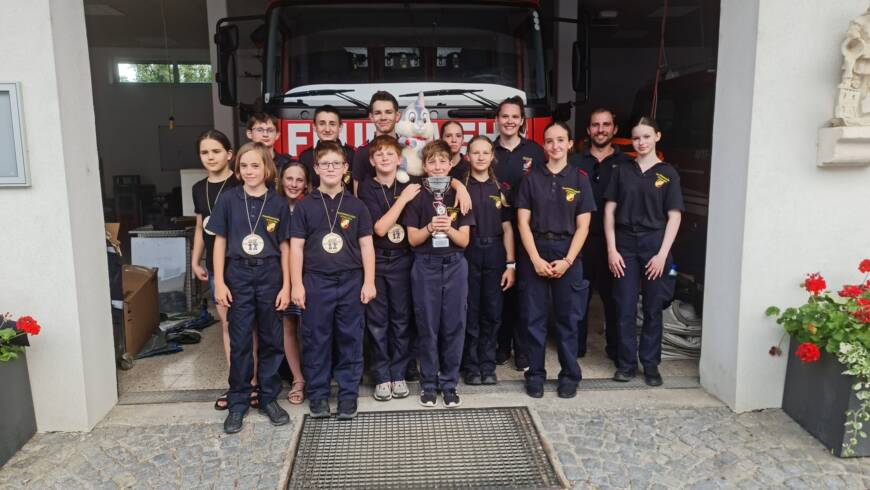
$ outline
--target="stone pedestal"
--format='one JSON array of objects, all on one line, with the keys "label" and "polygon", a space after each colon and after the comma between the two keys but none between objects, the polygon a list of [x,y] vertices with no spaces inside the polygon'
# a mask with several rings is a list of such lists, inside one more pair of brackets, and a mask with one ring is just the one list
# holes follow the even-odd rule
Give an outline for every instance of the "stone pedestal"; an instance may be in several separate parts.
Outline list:
[{"label": "stone pedestal", "polygon": [[851,127],[831,127],[818,129],[818,143],[817,166],[822,167],[843,167],[866,166],[870,165],[870,127]]}]

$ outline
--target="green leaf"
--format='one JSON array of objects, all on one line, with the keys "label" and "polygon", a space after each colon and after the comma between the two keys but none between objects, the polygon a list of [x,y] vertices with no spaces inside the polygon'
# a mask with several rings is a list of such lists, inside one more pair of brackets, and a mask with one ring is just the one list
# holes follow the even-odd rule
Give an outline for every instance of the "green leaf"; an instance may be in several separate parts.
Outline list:
[{"label": "green leaf", "polygon": [[781,312],[779,308],[775,306],[770,306],[765,310],[765,315],[769,317],[774,316],[779,316]]}]

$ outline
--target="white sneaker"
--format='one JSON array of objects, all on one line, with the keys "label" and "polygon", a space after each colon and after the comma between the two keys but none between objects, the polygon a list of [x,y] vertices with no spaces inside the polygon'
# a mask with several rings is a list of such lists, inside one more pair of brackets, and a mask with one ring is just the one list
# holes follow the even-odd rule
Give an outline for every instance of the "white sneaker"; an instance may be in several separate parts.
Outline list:
[{"label": "white sneaker", "polygon": [[409,396],[409,389],[406,382],[403,380],[392,382],[392,397],[399,399]]},{"label": "white sneaker", "polygon": [[388,401],[392,398],[391,383],[389,382],[384,382],[376,385],[375,390],[373,394],[374,399],[380,401]]}]

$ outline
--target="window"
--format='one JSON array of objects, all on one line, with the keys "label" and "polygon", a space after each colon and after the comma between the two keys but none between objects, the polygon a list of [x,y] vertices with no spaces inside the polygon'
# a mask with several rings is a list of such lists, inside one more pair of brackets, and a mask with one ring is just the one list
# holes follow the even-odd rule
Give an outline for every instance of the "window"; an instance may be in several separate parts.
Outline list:
[{"label": "window", "polygon": [[116,67],[116,78],[119,83],[209,83],[213,80],[211,64],[191,63],[145,63],[117,62]]}]

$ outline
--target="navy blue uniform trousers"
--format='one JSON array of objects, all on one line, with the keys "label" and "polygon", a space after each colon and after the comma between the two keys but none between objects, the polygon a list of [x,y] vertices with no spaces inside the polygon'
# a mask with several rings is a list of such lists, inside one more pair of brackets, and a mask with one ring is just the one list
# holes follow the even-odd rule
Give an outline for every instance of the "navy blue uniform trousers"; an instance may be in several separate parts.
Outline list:
[{"label": "navy blue uniform trousers", "polygon": [[[333,274],[305,273],[303,277],[306,300],[302,318],[303,373],[306,380],[306,390],[310,400],[324,400],[329,398],[331,374],[335,377],[338,387],[338,400],[356,399],[363,370],[364,306],[360,300],[363,272],[360,268]],[[333,353],[337,358],[333,364]]]},{"label": "navy blue uniform trousers", "polygon": [[369,336],[369,367],[374,379],[375,384],[404,380],[407,367],[411,357],[411,345],[412,335],[410,323],[411,309],[410,271],[412,260],[412,254],[406,250],[376,250],[376,270],[375,283],[377,295],[366,307],[366,323]]},{"label": "navy blue uniform trousers", "polygon": [[[583,277],[582,263],[578,260],[559,279],[550,279],[538,276],[528,256],[523,256],[519,264],[519,295],[523,321],[527,325],[529,368],[525,375],[528,384],[532,386],[542,386],[546,380],[545,356],[548,325],[549,301],[552,295],[557,351],[561,369],[558,377],[560,386],[572,387],[577,385],[582,377],[581,370],[576,358],[578,345],[577,329],[585,310],[588,298],[588,283]],[[566,257],[572,239],[554,240],[534,239],[540,257],[549,262]]]},{"label": "navy blue uniform trousers", "polygon": [[263,407],[276,398],[282,387],[279,371],[280,366],[284,359],[282,318],[275,308],[275,302],[283,282],[280,258],[267,259],[228,259],[225,275],[225,282],[230,290],[233,300],[228,311],[230,346],[230,361],[228,402],[230,411],[245,412],[249,405],[249,398],[253,388],[251,384],[254,369],[252,329],[256,326],[258,337],[258,368],[257,377],[260,388],[260,402]]},{"label": "navy blue uniform trousers", "polygon": [[[614,280],[614,295],[618,317],[618,328],[620,339],[618,351],[617,368],[621,371],[634,372],[638,364],[638,357],[643,368],[655,368],[661,363],[662,311],[672,298],[674,293],[675,279],[667,274],[673,264],[670,254],[666,261],[663,275],[656,280],[650,281],[645,277],[645,265],[659,250],[663,240],[664,230],[636,233],[616,229],[616,246],[625,263],[624,276]],[[639,345],[637,331],[637,309],[638,295],[642,291],[642,301],[643,323]]]},{"label": "navy blue uniform trousers", "polygon": [[588,296],[587,307],[579,326],[578,333],[578,355],[585,355],[587,346],[589,302],[591,302],[591,290],[596,289],[604,305],[605,325],[605,335],[606,343],[605,350],[608,357],[616,360],[619,342],[619,334],[617,320],[616,305],[613,295],[613,275],[609,268],[606,241],[603,236],[589,236],[584,244],[582,255],[583,272],[590,285],[590,292]]},{"label": "navy blue uniform trousers", "polygon": [[469,287],[468,292],[468,316],[466,330],[463,364],[463,371],[470,374],[494,375],[496,366],[495,362],[498,333],[501,325],[503,301],[501,286],[501,278],[505,270],[506,255],[503,243],[503,237],[495,237],[477,238],[473,237],[465,252],[468,268]]},{"label": "navy blue uniform trousers", "polygon": [[455,388],[458,382],[460,365],[462,356],[467,316],[468,266],[462,252],[457,252],[447,255],[416,254],[411,271],[411,277],[417,332],[417,352],[420,360],[421,388],[427,391],[432,391],[438,388],[446,390]]}]

